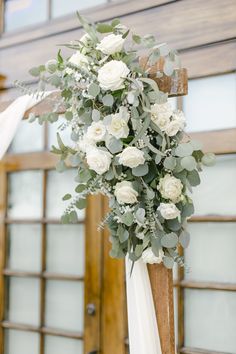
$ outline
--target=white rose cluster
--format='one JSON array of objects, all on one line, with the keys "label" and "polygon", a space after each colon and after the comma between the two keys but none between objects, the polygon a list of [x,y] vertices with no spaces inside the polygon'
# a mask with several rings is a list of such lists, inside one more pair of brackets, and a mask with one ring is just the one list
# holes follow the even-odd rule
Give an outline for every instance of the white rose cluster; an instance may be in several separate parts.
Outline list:
[{"label": "white rose cluster", "polygon": [[160,203],[160,207],[159,205],[158,209],[160,213],[164,219],[169,220],[177,218],[181,217],[180,216],[180,211],[176,206],[174,203]]},{"label": "white rose cluster", "polygon": [[105,151],[95,147],[90,147],[86,152],[86,159],[90,169],[94,170],[97,174],[101,175],[110,169],[111,159],[112,155],[107,151]]},{"label": "white rose cluster", "polygon": [[121,182],[116,184],[114,193],[117,200],[119,204],[133,204],[137,202],[137,199],[138,193],[133,187],[132,183],[128,181],[123,181]]},{"label": "white rose cluster", "polygon": [[119,156],[119,163],[125,166],[132,168],[138,167],[140,165],[144,164],[145,161],[144,152],[135,147],[126,147]]},{"label": "white rose cluster", "polygon": [[124,82],[130,71],[127,66],[123,61],[115,60],[111,60],[102,66],[98,71],[98,76],[97,78],[101,88],[106,91],[108,90],[115,91],[124,88]]},{"label": "white rose cluster", "polygon": [[118,113],[112,114],[106,121],[107,130],[109,134],[113,136],[117,139],[125,138],[128,136],[129,132],[128,123],[130,115],[127,108],[122,106],[121,106]]},{"label": "white rose cluster", "polygon": [[186,122],[184,115],[182,111],[178,110],[173,111],[173,110],[169,102],[165,102],[167,103],[157,104],[153,104],[151,107],[151,118],[154,123],[159,127],[161,131],[165,132],[169,137],[175,136],[178,132],[183,130],[185,126],[185,120]]},{"label": "white rose cluster", "polygon": [[107,55],[111,55],[121,51],[123,47],[125,40],[121,35],[110,34],[102,39],[98,45],[97,44],[96,49],[100,50],[103,53]]}]

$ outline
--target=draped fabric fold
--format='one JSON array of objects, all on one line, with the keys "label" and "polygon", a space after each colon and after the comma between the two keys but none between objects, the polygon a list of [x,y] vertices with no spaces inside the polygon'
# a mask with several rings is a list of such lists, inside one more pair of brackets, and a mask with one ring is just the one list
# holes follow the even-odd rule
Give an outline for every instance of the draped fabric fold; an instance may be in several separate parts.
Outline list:
[{"label": "draped fabric fold", "polygon": [[0,113],[0,159],[2,159],[4,155],[11,143],[17,131],[20,122],[23,118],[26,111],[32,107],[37,104],[50,94],[52,92],[46,92],[41,95],[39,99],[29,95],[25,95],[18,98],[11,104],[8,106],[6,110]]},{"label": "draped fabric fold", "polygon": [[149,275],[146,264],[141,260],[136,261],[131,276],[130,275],[132,264],[132,262],[126,258],[126,275],[127,297],[128,316],[129,340],[130,354],[162,354],[157,322]]}]

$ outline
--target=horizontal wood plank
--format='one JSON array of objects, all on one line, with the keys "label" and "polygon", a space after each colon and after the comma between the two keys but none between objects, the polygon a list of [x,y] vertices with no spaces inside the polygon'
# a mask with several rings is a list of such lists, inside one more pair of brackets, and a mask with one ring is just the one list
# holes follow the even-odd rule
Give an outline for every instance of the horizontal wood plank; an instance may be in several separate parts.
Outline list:
[{"label": "horizontal wood plank", "polygon": [[203,282],[193,281],[181,280],[183,281],[178,281],[174,282],[174,286],[176,287],[200,290],[212,290],[231,291],[236,291],[236,284],[231,283],[213,282]]},{"label": "horizontal wood plank", "polygon": [[[236,37],[236,4],[235,0],[208,0],[210,1],[198,0],[194,0],[194,7],[191,0],[183,0],[169,3],[165,6],[159,6],[125,15],[122,19],[124,23],[138,33],[142,34],[153,33],[157,37],[160,42],[168,42],[169,45],[177,49],[183,49],[202,46],[213,43],[231,39]],[[10,86],[16,79],[27,80],[31,77],[27,74],[30,67],[43,63],[56,55],[57,49],[56,45],[80,38],[82,32],[77,25],[77,28],[70,31],[19,45],[7,48],[1,50],[0,63],[0,72],[7,76],[6,85]],[[72,51],[64,50],[63,53],[68,54]],[[45,47],[45,51],[40,49]],[[213,62],[218,59],[214,58]]]},{"label": "horizontal wood plank", "polygon": [[236,222],[236,215],[194,215],[187,221],[190,222],[210,222]]},{"label": "horizontal wood plank", "polygon": [[49,152],[34,152],[34,153],[12,154],[7,154],[0,163],[0,168],[1,170],[1,166],[8,172],[24,170],[47,169],[55,169],[55,166],[59,159],[56,155]]},{"label": "horizontal wood plank", "polygon": [[179,351],[180,354],[233,354],[231,353],[221,352],[213,350],[207,350],[203,349],[191,348],[183,347],[185,348],[181,348]]},{"label": "horizontal wood plank", "polygon": [[84,277],[82,276],[73,275],[67,274],[57,273],[43,272],[41,273],[37,272],[23,271],[8,269],[4,269],[2,272],[3,275],[8,276],[18,277],[37,278],[44,278],[50,280],[56,280],[67,281],[65,280],[72,281],[84,281]]}]

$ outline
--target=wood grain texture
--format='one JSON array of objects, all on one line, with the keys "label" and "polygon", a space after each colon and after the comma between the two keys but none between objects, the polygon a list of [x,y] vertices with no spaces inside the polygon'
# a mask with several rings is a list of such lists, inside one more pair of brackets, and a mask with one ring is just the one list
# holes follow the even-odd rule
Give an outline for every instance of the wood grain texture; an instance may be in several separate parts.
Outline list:
[{"label": "wood grain texture", "polygon": [[9,154],[5,155],[5,156],[2,161],[3,161],[5,165],[5,169],[10,172],[13,171],[25,170],[44,169],[55,169],[55,166],[58,161],[58,157],[56,155],[49,152],[32,152],[34,153],[13,154]]},{"label": "wood grain texture", "polygon": [[158,327],[161,343],[162,350],[162,354],[175,354],[175,345],[174,322],[174,317],[173,294],[173,276],[172,271],[167,269],[163,264],[156,264],[154,265],[148,265],[149,274],[150,278],[154,301],[157,319]]},{"label": "wood grain texture", "polygon": [[[124,260],[112,259],[109,254],[111,247],[109,240],[109,232],[107,228],[103,231],[103,245],[104,249],[103,260],[103,278],[102,301],[102,312],[101,333],[102,337],[101,354],[125,354],[126,350],[125,343],[125,339],[127,336],[127,328],[125,308],[125,303],[126,299],[125,294],[125,269]],[[106,199],[104,199],[104,216],[108,210],[108,204]]]},{"label": "wood grain texture", "polygon": [[[101,282],[102,266],[102,233],[97,231],[98,224],[102,217],[102,196],[90,196],[87,198],[86,221],[85,249],[86,258],[85,256],[86,261],[85,286],[85,311],[84,316],[85,320],[84,339],[84,354],[100,349],[101,345],[101,332],[100,328],[101,318],[101,296],[102,286]],[[87,306],[92,303],[95,307],[95,313],[91,316],[87,311]]]},{"label": "wood grain texture", "polygon": [[205,282],[193,281],[181,280],[183,281],[178,281],[174,283],[174,286],[180,288],[196,289],[207,290],[213,290],[232,291],[236,292],[236,283],[232,283],[216,282]]},{"label": "wood grain texture", "polygon": [[202,349],[192,348],[182,347],[184,348],[181,348],[179,353],[182,354],[233,354],[231,353],[221,352],[213,350],[206,350]]}]

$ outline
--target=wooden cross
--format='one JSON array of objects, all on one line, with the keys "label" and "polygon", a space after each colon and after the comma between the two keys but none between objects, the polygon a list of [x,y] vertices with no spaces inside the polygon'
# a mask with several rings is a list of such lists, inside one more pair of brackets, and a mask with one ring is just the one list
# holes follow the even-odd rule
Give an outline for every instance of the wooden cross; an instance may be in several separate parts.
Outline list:
[{"label": "wooden cross", "polygon": [[[154,301],[162,350],[162,354],[175,354],[174,316],[173,295],[173,277],[172,270],[168,270],[163,264],[159,265],[149,265],[148,267],[151,283]],[[163,71],[163,61],[161,60],[149,68],[149,77],[156,81],[160,90],[168,94],[169,97],[174,97],[187,95],[188,91],[188,86],[187,69],[176,69],[172,77],[169,77],[164,74],[161,78],[156,78],[155,75],[157,71]],[[52,100],[46,100],[41,102],[26,112],[24,118],[28,118],[29,114],[32,113],[39,115],[50,112],[53,108],[53,104]],[[139,59],[140,66],[147,68],[147,57],[143,57]],[[12,102],[6,102],[4,103],[0,103],[0,112],[4,110]],[[64,113],[65,108],[61,107],[57,113]],[[51,94],[56,98],[59,94]]]}]

